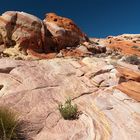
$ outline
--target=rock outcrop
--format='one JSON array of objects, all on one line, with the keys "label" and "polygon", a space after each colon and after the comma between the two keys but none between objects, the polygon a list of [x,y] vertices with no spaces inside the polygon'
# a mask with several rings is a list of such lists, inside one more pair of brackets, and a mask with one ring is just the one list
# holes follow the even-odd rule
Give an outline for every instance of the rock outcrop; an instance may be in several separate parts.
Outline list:
[{"label": "rock outcrop", "polygon": [[[61,17],[53,13],[49,13],[43,21],[32,15],[23,12],[9,11],[0,16],[0,51],[1,57],[11,55],[20,59],[20,57],[24,59],[31,57],[31,59],[38,58],[54,58],[49,60],[36,60],[32,61],[22,60],[16,60],[9,58],[0,58],[0,106],[5,106],[14,110],[18,114],[24,128],[24,132],[27,140],[110,140],[140,140],[140,71],[139,58],[137,63],[127,64],[131,61],[124,61],[124,56],[121,54],[136,55],[134,59],[140,56],[140,35],[123,35],[115,37],[111,36],[105,39],[92,39],[89,41],[87,37],[76,25],[73,21],[67,18]],[[58,107],[60,103],[64,103],[67,98],[71,98],[73,103],[77,104],[78,109],[80,113],[77,119],[73,120],[64,120],[60,114]],[[67,58],[63,56],[72,56]],[[55,58],[53,57],[62,57],[60,58]]]},{"label": "rock outcrop", "polygon": [[121,90],[123,92],[134,99],[138,101],[140,101],[140,70],[138,70],[138,67],[134,65],[123,63],[119,63],[117,67],[118,73],[119,71],[120,79],[120,83],[117,87],[117,89]]},{"label": "rock outcrop", "polygon": [[96,42],[105,46],[112,49],[112,50],[117,51],[123,54],[124,55],[136,55],[140,57],[140,34],[122,34],[124,35],[114,36],[108,36],[107,38],[103,39],[91,39],[94,40]]},{"label": "rock outcrop", "polygon": [[[16,111],[20,114],[20,118],[25,123],[24,130],[29,139],[36,140],[111,140],[139,140],[140,136],[140,104],[138,95],[139,89],[139,81],[137,78],[140,73],[137,69],[137,65],[133,67],[134,75],[131,74],[122,81],[122,77],[127,77],[129,69],[125,73],[125,68],[122,70],[119,62],[115,67],[111,64],[111,60],[107,58],[86,57],[80,60],[78,59],[70,58],[68,59],[60,58],[49,60],[28,61],[18,60],[14,60],[7,58],[0,59],[0,105],[8,106]],[[59,103],[64,102],[69,96],[75,104],[77,104],[79,111],[81,112],[77,120],[64,120],[61,116],[58,107]],[[127,91],[132,92],[131,94],[125,94]],[[135,92],[138,96],[134,96],[131,95]],[[116,88],[121,85],[124,88]],[[133,80],[137,80],[137,84]]]},{"label": "rock outcrop", "polygon": [[17,12],[9,11],[2,14],[2,16],[0,18],[0,28],[1,40],[1,44],[3,43],[6,49],[4,52],[9,54],[10,55],[18,55],[18,53],[22,53],[22,54],[26,55],[28,54],[28,50],[32,50],[36,52],[43,52],[44,46],[46,45],[45,43],[45,39],[46,31],[43,23],[41,20],[34,16],[23,12]]},{"label": "rock outcrop", "polygon": [[24,57],[28,55],[33,55],[39,57],[44,57],[46,58],[48,56],[40,55],[42,53],[52,53],[57,52],[57,53],[61,50],[70,47],[74,48],[81,43],[85,41],[88,41],[88,37],[83,33],[81,31],[72,20],[62,17],[58,16],[55,14],[51,13],[47,14],[47,15],[44,21],[43,21],[36,17],[27,13],[15,11],[10,11],[6,12],[0,16],[0,52],[2,52],[11,56],[17,56]]},{"label": "rock outcrop", "polygon": [[88,40],[87,36],[83,33],[81,31],[77,25],[70,19],[56,15],[55,13],[48,13],[47,15],[46,13],[46,18],[44,19],[44,23],[46,24],[49,31],[50,31],[53,36],[53,38],[56,44],[58,50],[65,49],[63,48],[69,47],[73,47],[77,46],[80,42],[83,42]]}]

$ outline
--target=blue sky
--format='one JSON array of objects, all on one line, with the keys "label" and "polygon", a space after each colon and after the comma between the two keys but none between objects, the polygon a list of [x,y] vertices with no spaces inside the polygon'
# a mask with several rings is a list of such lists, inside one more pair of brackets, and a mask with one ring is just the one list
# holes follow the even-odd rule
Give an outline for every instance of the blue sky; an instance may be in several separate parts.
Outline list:
[{"label": "blue sky", "polygon": [[45,15],[45,13],[54,12],[55,12],[59,15],[63,16],[68,17],[74,20],[77,25],[87,34],[91,37],[105,37],[109,35],[116,35],[126,33],[140,33],[140,0],[1,0],[0,8],[0,12],[1,14],[6,11],[11,10],[15,10],[27,12],[35,15],[42,19],[44,19]]}]

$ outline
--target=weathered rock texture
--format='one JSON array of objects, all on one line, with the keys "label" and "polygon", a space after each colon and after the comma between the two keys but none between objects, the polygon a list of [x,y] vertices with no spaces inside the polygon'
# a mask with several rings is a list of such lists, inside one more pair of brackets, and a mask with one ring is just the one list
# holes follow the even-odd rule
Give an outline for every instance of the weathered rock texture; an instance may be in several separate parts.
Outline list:
[{"label": "weathered rock texture", "polygon": [[108,47],[109,48],[113,49],[114,50],[123,53],[121,54],[130,55],[136,55],[140,57],[140,34],[122,34],[124,35],[114,36],[110,36],[105,39],[95,39],[97,38],[91,39],[95,41],[95,42],[99,42],[98,43]]},{"label": "weathered rock texture", "polygon": [[[138,66],[129,64],[122,62],[123,59],[116,58],[114,59],[107,54],[103,55],[105,56],[101,58],[92,57],[68,58],[60,58],[49,60],[41,60],[31,61],[15,60],[8,58],[0,58],[0,106],[7,106],[15,110],[19,114],[24,126],[24,131],[27,137],[26,140],[140,140],[140,134],[140,71]],[[22,12],[14,12],[10,11],[0,15],[0,53],[2,53],[14,56],[27,56],[32,55],[31,58],[35,57],[44,58],[49,58],[65,56],[82,56],[106,52],[106,47],[119,51],[125,54],[135,54],[140,56],[139,50],[140,42],[140,35],[123,35],[115,37],[109,37],[106,39],[94,39],[93,42],[87,42],[88,38],[80,30],[72,20],[55,15],[57,14],[51,13],[47,14],[45,20],[43,21],[32,15]],[[78,119],[69,121],[62,118],[58,109],[58,105],[65,102],[65,100],[70,97],[77,106],[80,112]],[[54,52],[48,55],[45,54],[50,52]]]},{"label": "weathered rock texture", "polygon": [[[14,60],[6,58],[0,59],[0,105],[5,105],[17,111],[21,115],[21,119],[27,123],[25,129],[29,138],[35,140],[106,140],[140,140],[140,103],[136,101],[139,100],[139,79],[140,71],[136,70],[138,66],[130,67],[127,71],[124,67],[123,71],[120,63],[116,63],[116,68],[110,63],[110,59],[100,58],[92,58],[86,57],[83,59],[77,60],[72,58],[68,59],[58,59],[48,60],[30,61]],[[58,110],[58,104],[65,101],[67,97],[71,97],[74,103],[78,104],[78,109],[82,112],[77,120],[64,120],[61,116]],[[136,96],[130,96],[133,94],[128,94],[130,88]],[[120,83],[123,88],[117,88]],[[128,73],[133,70],[135,74]],[[135,85],[137,85],[137,89],[135,89]],[[124,80],[121,80],[123,76]]]},{"label": "weathered rock texture", "polygon": [[43,22],[41,20],[34,16],[23,12],[16,12],[11,11],[4,13],[0,18],[0,33],[2,37],[0,41],[4,43],[4,47],[6,48],[8,48],[4,51],[12,55],[16,55],[21,52],[22,53],[26,55],[28,54],[27,50],[32,50],[38,52],[43,52],[43,48],[46,44],[45,43],[45,35],[46,33]]},{"label": "weathered rock texture", "polygon": [[88,40],[87,36],[79,29],[73,21],[67,18],[62,17],[58,16],[55,14],[51,13],[47,14],[46,18],[45,18],[44,22],[42,21],[38,18],[34,16],[27,13],[15,11],[10,11],[6,12],[0,16],[0,52],[4,52],[6,54],[13,56],[18,56],[22,57],[29,55],[33,55],[39,57],[46,57],[44,58],[48,57],[40,54],[41,53],[59,52],[61,49],[65,49],[68,47],[72,47],[74,48],[81,43]]},{"label": "weathered rock texture", "polygon": [[44,19],[44,23],[46,24],[48,29],[51,33],[53,35],[53,39],[56,44],[58,51],[59,50],[63,49],[67,47],[73,47],[77,46],[80,42],[87,41],[88,39],[84,33],[82,33],[78,26],[71,20],[67,18],[59,16],[54,13],[48,13],[47,15],[46,13],[46,18]]}]

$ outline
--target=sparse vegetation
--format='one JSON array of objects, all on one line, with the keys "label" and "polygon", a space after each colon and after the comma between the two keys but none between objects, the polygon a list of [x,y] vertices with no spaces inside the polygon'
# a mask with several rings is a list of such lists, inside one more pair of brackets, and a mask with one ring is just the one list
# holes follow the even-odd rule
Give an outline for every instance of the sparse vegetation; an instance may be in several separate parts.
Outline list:
[{"label": "sparse vegetation", "polygon": [[78,118],[78,109],[76,104],[72,105],[72,101],[71,103],[72,100],[71,99],[67,99],[64,104],[65,105],[60,104],[59,106],[59,110],[62,116],[65,120],[73,120]]},{"label": "sparse vegetation", "polygon": [[132,46],[132,48],[137,50],[140,51],[140,47],[138,46]]},{"label": "sparse vegetation", "polygon": [[128,56],[125,60],[125,62],[127,62],[131,64],[138,65],[140,64],[140,60],[137,55],[130,55],[132,56]]},{"label": "sparse vegetation", "polygon": [[137,46],[132,46],[132,48],[136,49],[140,47]]},{"label": "sparse vegetation", "polygon": [[0,140],[19,140],[18,137],[18,131],[20,130],[17,130],[18,124],[18,119],[16,114],[14,113],[9,109],[5,107],[0,107]]}]

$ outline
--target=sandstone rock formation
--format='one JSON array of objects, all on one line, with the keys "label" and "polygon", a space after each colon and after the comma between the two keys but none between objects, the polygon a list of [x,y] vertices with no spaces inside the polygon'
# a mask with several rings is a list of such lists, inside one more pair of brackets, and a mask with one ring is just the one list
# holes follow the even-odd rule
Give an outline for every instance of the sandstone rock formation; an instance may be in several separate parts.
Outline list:
[{"label": "sandstone rock formation", "polygon": [[[0,105],[4,105],[8,106],[16,111],[20,114],[20,118],[25,124],[25,130],[26,134],[30,140],[96,140],[139,140],[140,136],[140,104],[138,95],[139,89],[139,80],[137,80],[137,84],[131,84],[132,80],[136,80],[140,73],[137,69],[137,65],[132,68],[128,66],[129,70],[125,71],[125,67],[122,71],[120,61],[115,67],[111,64],[111,60],[107,58],[86,57],[82,59],[69,58],[69,59],[60,58],[49,60],[28,61],[18,60],[14,60],[7,58],[0,59]],[[58,109],[58,104],[65,101],[69,96],[74,103],[78,105],[78,109],[82,112],[77,120],[64,120],[61,116]],[[127,77],[127,72],[131,70],[137,74],[131,74]],[[120,88],[116,89],[119,84],[123,84],[124,91]],[[131,87],[132,94],[125,94],[126,90],[128,92]],[[138,96],[131,96],[135,92]],[[123,81],[121,80],[121,76],[125,77]]]},{"label": "sandstone rock formation", "polygon": [[[126,34],[116,37],[110,36],[105,39],[92,39],[89,41],[85,34],[80,31],[80,30],[73,21],[67,18],[61,17],[53,13],[49,13],[43,21],[32,15],[23,12],[9,11],[0,16],[0,51],[1,57],[7,54],[16,57],[20,57],[25,59],[31,57],[31,59],[38,58],[54,58],[49,60],[37,60],[33,61],[21,60],[16,60],[9,58],[0,58],[0,106],[6,106],[16,111],[20,116],[26,137],[26,140],[140,140],[140,70],[139,66],[126,63],[123,59],[123,54],[140,56],[140,35],[132,35]],[[79,117],[75,120],[64,120],[60,114],[58,107],[60,103],[64,103],[69,96],[78,107]],[[92,56],[97,53],[102,53],[99,55]],[[69,57],[62,58],[65,56],[71,56]],[[61,58],[55,58],[53,57],[63,57]],[[119,55],[119,57],[112,57]]]},{"label": "sandstone rock formation", "polygon": [[15,55],[16,55],[21,52],[22,53],[25,55],[29,54],[28,53],[28,50],[32,50],[38,52],[43,52],[43,49],[46,44],[45,43],[45,37],[46,31],[43,23],[41,20],[34,16],[23,12],[17,12],[9,11],[2,14],[2,16],[0,18],[0,29],[1,39],[1,43],[3,43],[5,48],[8,48],[4,51],[8,53],[8,54]]},{"label": "sandstone rock formation", "polygon": [[48,13],[47,15],[46,13],[46,18],[44,19],[44,23],[45,23],[48,29],[51,33],[53,37],[54,42],[55,42],[58,50],[65,49],[63,48],[69,47],[73,47],[77,46],[80,42],[87,41],[88,39],[86,35],[80,31],[80,30],[75,23],[71,20],[67,18],[63,17],[61,17],[57,15],[54,13]]},{"label": "sandstone rock formation", "polygon": [[122,91],[129,96],[138,101],[140,101],[140,70],[137,69],[139,68],[135,66],[130,64],[120,63],[119,63],[117,67],[117,69],[119,73],[121,78],[119,78],[123,80],[119,82],[121,83],[117,86],[117,90],[118,89]]},{"label": "sandstone rock formation", "polygon": [[[48,13],[47,15],[46,13],[46,18],[44,19],[44,23],[45,23],[48,29],[51,33],[52,35],[52,39],[55,43],[55,45],[51,46],[52,51],[53,50],[55,49],[59,50],[64,49],[67,47],[76,47],[79,43],[84,41],[88,41],[88,39],[86,35],[80,31],[80,30],[73,21],[67,18],[63,17],[61,17],[57,15],[54,13]],[[55,48],[53,47],[57,46],[57,48]]]},{"label": "sandstone rock formation", "polygon": [[108,36],[107,38],[103,39],[95,39],[95,38],[93,39],[94,41],[99,43],[100,44],[112,49],[115,51],[121,52],[122,54],[129,55],[136,55],[140,57],[140,34],[122,34],[124,35],[114,36]]},{"label": "sandstone rock formation", "polygon": [[66,49],[68,47],[72,47],[74,48],[81,43],[88,40],[87,36],[83,33],[80,30],[73,21],[67,18],[61,17],[51,13],[47,14],[46,18],[45,18],[44,22],[42,21],[38,18],[34,16],[27,13],[15,11],[9,11],[7,12],[6,12],[0,16],[0,52],[13,56],[17,56],[24,57],[28,55],[33,55],[37,57],[42,57],[46,58],[48,57],[40,54],[43,53],[58,52],[62,49]]}]

